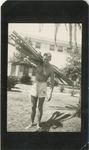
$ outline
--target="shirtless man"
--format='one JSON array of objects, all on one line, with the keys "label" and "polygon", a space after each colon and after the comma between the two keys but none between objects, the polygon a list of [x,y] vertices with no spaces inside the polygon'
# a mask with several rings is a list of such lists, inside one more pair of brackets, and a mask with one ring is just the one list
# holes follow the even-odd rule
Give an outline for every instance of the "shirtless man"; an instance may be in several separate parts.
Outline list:
[{"label": "shirtless man", "polygon": [[51,54],[49,53],[45,53],[43,56],[43,63],[37,65],[36,77],[35,82],[32,87],[31,94],[31,101],[32,105],[31,110],[31,123],[29,127],[35,126],[34,125],[34,120],[36,113],[37,101],[38,103],[38,110],[37,125],[37,129],[40,129],[40,122],[42,117],[43,111],[43,105],[45,98],[47,95],[47,81],[50,76],[51,82],[50,92],[49,96],[48,101],[51,99],[54,86],[54,72],[52,67],[49,63],[49,62],[51,59]]}]

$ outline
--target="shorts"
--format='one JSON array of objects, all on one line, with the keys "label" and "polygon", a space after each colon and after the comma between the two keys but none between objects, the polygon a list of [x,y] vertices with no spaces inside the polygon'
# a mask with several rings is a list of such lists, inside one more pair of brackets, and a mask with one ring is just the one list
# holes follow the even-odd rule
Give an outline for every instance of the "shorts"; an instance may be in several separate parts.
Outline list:
[{"label": "shorts", "polygon": [[31,91],[31,95],[35,97],[39,97],[40,98],[48,96],[47,95],[47,83],[46,82],[42,82],[36,81],[33,85]]}]

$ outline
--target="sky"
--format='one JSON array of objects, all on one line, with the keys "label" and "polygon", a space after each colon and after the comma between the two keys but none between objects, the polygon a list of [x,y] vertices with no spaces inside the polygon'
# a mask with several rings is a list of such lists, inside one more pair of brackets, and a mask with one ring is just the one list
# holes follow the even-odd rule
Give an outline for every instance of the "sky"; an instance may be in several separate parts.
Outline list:
[{"label": "sky", "polygon": [[[9,32],[7,33],[11,34],[14,30],[19,34],[21,35],[22,34],[33,35],[37,37],[42,37],[54,40],[54,37],[55,25],[51,23],[52,24],[48,24],[48,23],[42,25],[41,23],[40,25],[36,23],[34,24],[29,23],[31,24],[18,23],[20,24],[14,23],[15,24],[11,23],[9,24],[8,25],[8,30]],[[69,40],[69,35],[68,28],[66,31],[65,24],[60,24],[57,36],[57,40],[64,41],[68,42]],[[59,53],[61,54],[57,53],[53,53],[52,55],[52,59],[51,63],[57,65],[55,66],[59,66],[60,63],[60,67],[63,67],[66,62],[66,58],[64,54],[62,53],[63,54]],[[78,31],[77,41],[80,45],[81,41],[81,33],[79,29]],[[12,47],[9,46],[9,56],[13,55]],[[41,31],[38,30],[41,29]],[[55,59],[56,57],[56,61]],[[68,27],[68,24],[67,25]]]},{"label": "sky", "polygon": [[[43,24],[33,23],[35,24],[31,23],[10,23],[9,22],[8,27],[9,34],[15,30],[17,33],[22,34],[32,35],[38,37],[42,37],[54,40],[55,27],[54,23],[48,24],[50,23],[46,23],[42,25]],[[57,40],[69,42],[69,34],[68,29],[68,25],[67,23],[67,28],[66,30],[65,24],[60,24],[59,27],[57,35]],[[77,43],[81,44],[81,38],[82,40],[81,32],[78,28],[77,33]],[[74,41],[74,36],[73,37],[73,43]],[[74,31],[73,30],[73,35],[74,35]],[[41,28],[41,32],[40,30]]]}]

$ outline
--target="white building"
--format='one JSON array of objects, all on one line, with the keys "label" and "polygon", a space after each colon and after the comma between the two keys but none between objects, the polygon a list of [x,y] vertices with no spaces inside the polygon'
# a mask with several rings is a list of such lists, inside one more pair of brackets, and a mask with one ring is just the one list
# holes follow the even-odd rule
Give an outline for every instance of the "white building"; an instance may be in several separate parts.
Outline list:
[{"label": "white building", "polygon": [[[52,55],[52,59],[50,63],[55,65],[59,68],[61,69],[65,66],[66,62],[66,57],[68,56],[68,52],[71,50],[69,46],[69,43],[68,42],[58,41],[57,42],[57,46],[55,46],[55,42],[51,39],[37,37],[35,36],[21,35],[26,41],[27,42],[29,43],[27,44],[31,44],[32,41],[32,47],[34,48],[43,55],[43,53],[48,52],[50,52]],[[26,71],[26,64],[25,67],[21,65],[13,65],[9,63],[8,64],[8,75],[19,76],[20,78],[23,74],[25,68]],[[15,48],[15,47],[10,44],[8,44],[8,59],[9,61],[10,57],[12,57],[14,52],[18,52],[17,51]],[[29,72],[27,73],[31,75],[32,71],[32,68],[29,67]],[[81,51],[81,47],[82,46],[78,45],[79,51]],[[12,43],[12,41],[10,42]],[[13,44],[14,46],[14,42]]]}]

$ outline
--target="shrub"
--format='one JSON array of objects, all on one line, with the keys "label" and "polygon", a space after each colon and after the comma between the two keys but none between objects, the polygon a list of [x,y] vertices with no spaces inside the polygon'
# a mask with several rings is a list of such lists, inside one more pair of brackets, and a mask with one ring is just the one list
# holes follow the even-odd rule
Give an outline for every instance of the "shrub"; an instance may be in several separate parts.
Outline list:
[{"label": "shrub", "polygon": [[20,81],[22,82],[20,83],[27,84],[32,84],[31,77],[27,75],[28,76],[25,75],[23,76],[22,76]]},{"label": "shrub", "polygon": [[60,92],[64,92],[65,88],[64,90],[64,85],[61,85],[60,88]]},{"label": "shrub", "polygon": [[58,86],[59,85],[59,81],[57,79],[56,77],[54,81],[56,82],[54,82],[54,86]]},{"label": "shrub", "polygon": [[13,88],[17,83],[17,78],[14,76],[8,76],[7,81],[7,89],[10,90],[12,89],[10,88]]}]

